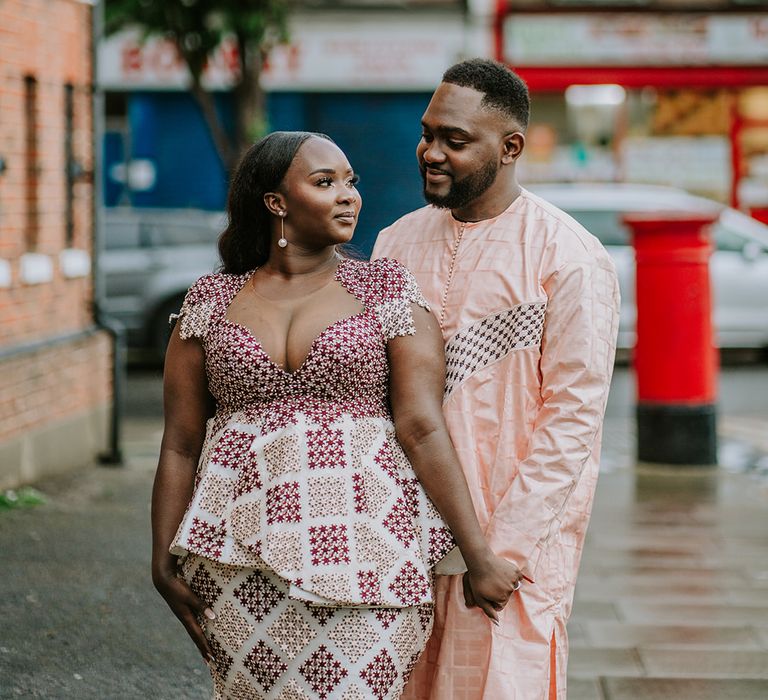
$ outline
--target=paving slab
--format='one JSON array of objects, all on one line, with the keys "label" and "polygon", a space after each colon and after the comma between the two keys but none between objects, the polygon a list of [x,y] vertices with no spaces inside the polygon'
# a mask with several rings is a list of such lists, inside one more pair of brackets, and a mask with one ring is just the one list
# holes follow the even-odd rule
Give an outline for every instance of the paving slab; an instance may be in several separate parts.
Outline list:
[{"label": "paving slab", "polygon": [[619,600],[617,606],[623,618],[629,622],[650,624],[655,622],[660,624],[701,625],[713,626],[718,625],[732,626],[737,625],[759,625],[768,626],[768,607],[762,607],[731,604],[716,604],[712,605],[653,603]]},{"label": "paving slab", "polygon": [[567,630],[569,645],[571,649],[582,646],[589,646],[589,644],[583,624],[575,621],[572,616],[567,625]]},{"label": "paving slab", "polygon": [[598,679],[585,679],[568,677],[567,682],[567,694],[568,700],[606,700],[602,690],[602,687]]},{"label": "paving slab", "polygon": [[580,678],[593,678],[597,676],[642,676],[646,675],[642,660],[635,649],[597,648],[572,648],[569,652],[569,662],[568,671],[569,677]]},{"label": "paving slab", "polygon": [[615,603],[610,601],[581,601],[571,616],[571,621],[578,623],[593,620],[620,620]]},{"label": "paving slab", "polygon": [[709,649],[760,649],[762,643],[756,630],[747,626],[733,627],[704,625],[696,626],[653,624],[632,624],[617,622],[589,622],[584,624],[587,638],[591,644],[597,647],[630,648],[641,646],[683,647]]},{"label": "paving slab", "polygon": [[765,700],[768,696],[768,680],[687,679],[671,678],[667,679],[645,678],[603,678],[602,685],[606,700]]},{"label": "paving slab", "polygon": [[670,649],[641,649],[637,651],[648,676],[664,677],[715,678],[737,678],[768,679],[768,650],[758,651],[741,650],[733,651],[719,649],[715,651]]}]

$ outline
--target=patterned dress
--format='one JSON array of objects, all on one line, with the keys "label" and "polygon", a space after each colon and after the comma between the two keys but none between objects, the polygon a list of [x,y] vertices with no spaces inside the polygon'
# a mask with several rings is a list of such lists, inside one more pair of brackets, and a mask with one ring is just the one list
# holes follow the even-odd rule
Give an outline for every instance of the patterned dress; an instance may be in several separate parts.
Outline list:
[{"label": "patterned dress", "polygon": [[203,623],[216,660],[213,676],[217,699],[398,698],[432,628],[431,568],[454,547],[452,537],[421,486],[395,436],[388,400],[387,340],[415,332],[411,304],[427,305],[409,271],[392,260],[370,262],[343,260],[336,271],[336,280],[362,304],[362,311],[329,325],[313,342],[303,365],[289,373],[273,362],[249,329],[225,317],[228,306],[253,274],[204,276],[190,288],[179,315],[181,338],[197,337],[203,345],[209,389],[216,401],[216,413],[208,422],[192,498],[170,550],[184,557],[183,574],[195,592],[213,609],[217,619]]}]

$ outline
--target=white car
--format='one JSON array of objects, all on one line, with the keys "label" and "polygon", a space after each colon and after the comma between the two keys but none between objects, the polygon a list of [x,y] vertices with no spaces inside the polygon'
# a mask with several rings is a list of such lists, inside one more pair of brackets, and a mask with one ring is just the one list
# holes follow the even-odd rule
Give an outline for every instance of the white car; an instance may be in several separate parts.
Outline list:
[{"label": "white car", "polygon": [[[622,217],[629,212],[679,211],[706,213],[718,206],[715,202],[675,188],[635,184],[592,184],[570,183],[527,185],[528,189],[568,213],[601,241],[613,258],[618,271],[622,302],[618,346],[623,349],[631,349],[635,343],[636,316],[635,295],[635,260],[628,227],[622,223]],[[768,226],[734,209],[725,207],[711,228],[714,249],[710,262],[710,271],[713,293],[713,316],[717,345],[722,348],[768,348]]]}]

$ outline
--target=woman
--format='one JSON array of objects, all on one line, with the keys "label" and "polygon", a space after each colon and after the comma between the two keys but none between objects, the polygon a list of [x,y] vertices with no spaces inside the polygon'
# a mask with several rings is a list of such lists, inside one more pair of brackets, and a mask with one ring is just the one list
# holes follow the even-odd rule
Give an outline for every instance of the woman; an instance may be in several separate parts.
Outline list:
[{"label": "woman", "polygon": [[342,151],[326,136],[301,132],[276,132],[248,150],[233,178],[228,203],[229,224],[219,243],[224,272],[203,277],[189,289],[169,344],[164,377],[165,427],[153,497],[153,581],[210,665],[217,698],[397,698],[426,641],[432,625],[430,569],[457,543],[468,569],[468,599],[494,620],[515,588],[520,572],[490,552],[477,523],[468,490],[442,420],[441,401],[445,370],[439,329],[410,273],[394,261],[363,262],[340,258],[335,247],[351,239],[361,206],[354,173]]}]

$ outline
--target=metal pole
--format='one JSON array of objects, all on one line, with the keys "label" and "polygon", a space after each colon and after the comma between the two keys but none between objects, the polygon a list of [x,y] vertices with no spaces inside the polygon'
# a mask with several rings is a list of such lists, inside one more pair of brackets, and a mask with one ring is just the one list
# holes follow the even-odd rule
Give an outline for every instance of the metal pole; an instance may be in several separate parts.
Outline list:
[{"label": "metal pole", "polygon": [[98,76],[98,50],[104,31],[104,0],[97,0],[92,3],[92,30],[91,35],[92,75],[93,173],[93,243],[92,258],[94,305],[94,317],[98,326],[109,333],[113,340],[113,369],[112,373],[113,393],[110,426],[110,436],[108,449],[98,455],[100,464],[119,465],[123,463],[121,444],[121,428],[126,380],[126,353],[125,328],[116,320],[108,317],[104,312],[105,280],[100,266],[101,256],[105,246],[103,218],[103,164],[102,151],[105,128],[104,97]]}]

